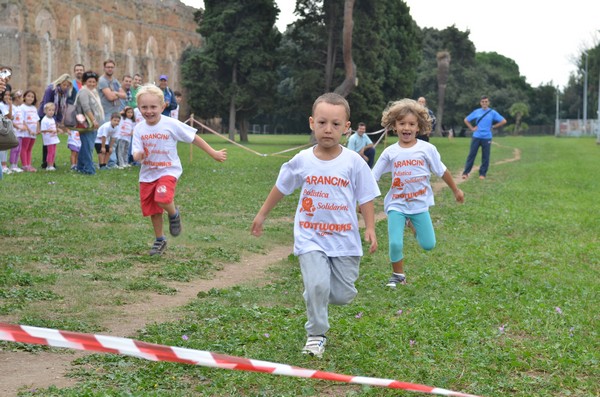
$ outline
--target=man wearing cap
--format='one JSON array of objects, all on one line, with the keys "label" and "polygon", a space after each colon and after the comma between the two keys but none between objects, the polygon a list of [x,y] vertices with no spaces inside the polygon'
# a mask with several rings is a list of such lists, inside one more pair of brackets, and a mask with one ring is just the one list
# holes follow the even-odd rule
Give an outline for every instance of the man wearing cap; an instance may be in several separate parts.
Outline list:
[{"label": "man wearing cap", "polygon": [[171,111],[177,108],[177,104],[175,96],[172,90],[168,86],[168,75],[161,75],[159,78],[159,87],[163,91],[164,97],[165,102],[167,105],[161,115],[169,116],[170,118]]},{"label": "man wearing cap", "polygon": [[501,127],[506,123],[506,119],[493,109],[489,107],[489,98],[486,96],[482,96],[480,102],[481,108],[476,109],[467,116],[464,120],[465,125],[473,132],[470,149],[462,176],[463,179],[467,179],[472,168],[480,146],[482,149],[482,162],[479,171],[479,179],[485,179],[489,165],[490,154],[492,139],[492,129]]}]

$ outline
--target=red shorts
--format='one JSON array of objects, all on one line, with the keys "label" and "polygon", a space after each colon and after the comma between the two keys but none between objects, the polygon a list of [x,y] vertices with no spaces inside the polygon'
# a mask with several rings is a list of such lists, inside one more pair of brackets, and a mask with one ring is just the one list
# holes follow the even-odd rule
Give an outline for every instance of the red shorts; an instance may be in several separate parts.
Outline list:
[{"label": "red shorts", "polygon": [[140,200],[143,216],[150,216],[156,214],[161,214],[165,211],[156,203],[168,204],[172,202],[174,198],[177,182],[177,178],[170,176],[164,176],[153,182],[140,182]]}]

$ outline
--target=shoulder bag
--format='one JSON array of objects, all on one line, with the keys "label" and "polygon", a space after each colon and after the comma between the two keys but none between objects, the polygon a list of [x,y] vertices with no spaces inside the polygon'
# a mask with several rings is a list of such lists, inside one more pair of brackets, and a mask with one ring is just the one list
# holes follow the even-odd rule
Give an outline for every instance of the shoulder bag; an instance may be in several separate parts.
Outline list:
[{"label": "shoulder bag", "polygon": [[19,143],[14,131],[14,127],[11,120],[1,115],[0,126],[0,151],[8,150],[17,147]]}]

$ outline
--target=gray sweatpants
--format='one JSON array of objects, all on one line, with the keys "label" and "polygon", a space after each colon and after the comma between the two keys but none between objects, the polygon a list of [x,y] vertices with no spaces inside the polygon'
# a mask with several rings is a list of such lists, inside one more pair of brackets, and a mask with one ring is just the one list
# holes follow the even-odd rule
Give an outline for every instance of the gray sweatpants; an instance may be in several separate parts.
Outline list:
[{"label": "gray sweatpants", "polygon": [[354,284],[358,277],[360,260],[360,256],[329,257],[321,251],[312,251],[298,256],[304,283],[304,291],[303,295],[307,310],[307,320],[305,327],[308,335],[323,335],[329,330],[328,309],[329,304],[343,305],[351,302],[357,294]]}]

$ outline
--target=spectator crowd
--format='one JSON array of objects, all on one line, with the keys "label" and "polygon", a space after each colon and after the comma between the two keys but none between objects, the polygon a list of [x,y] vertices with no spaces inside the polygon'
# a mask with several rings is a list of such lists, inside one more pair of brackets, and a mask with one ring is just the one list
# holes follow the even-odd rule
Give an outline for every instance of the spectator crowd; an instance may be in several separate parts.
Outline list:
[{"label": "spectator crowd", "polygon": [[[138,165],[133,159],[131,151],[132,132],[136,124],[142,122],[143,118],[137,107],[136,95],[143,82],[142,74],[124,75],[118,80],[116,62],[108,58],[103,64],[103,74],[87,69],[81,64],[74,65],[72,74],[65,73],[56,78],[43,92],[36,92],[28,87],[11,87],[10,76],[3,79],[3,84],[0,88],[0,111],[4,117],[11,120],[20,145],[10,150],[0,152],[1,175],[6,175],[37,171],[32,162],[32,153],[37,141],[42,155],[40,168],[50,172],[55,171],[58,164],[68,163],[73,171],[91,175],[100,170],[115,168],[120,169]],[[168,75],[160,75],[157,86],[162,90],[167,102],[163,115],[178,119],[182,94],[170,88]],[[77,126],[65,126],[66,111],[75,107],[78,117],[84,117]],[[57,146],[61,144],[66,144],[70,152],[70,158],[57,161]],[[9,66],[0,66],[1,71],[13,73]]]}]

